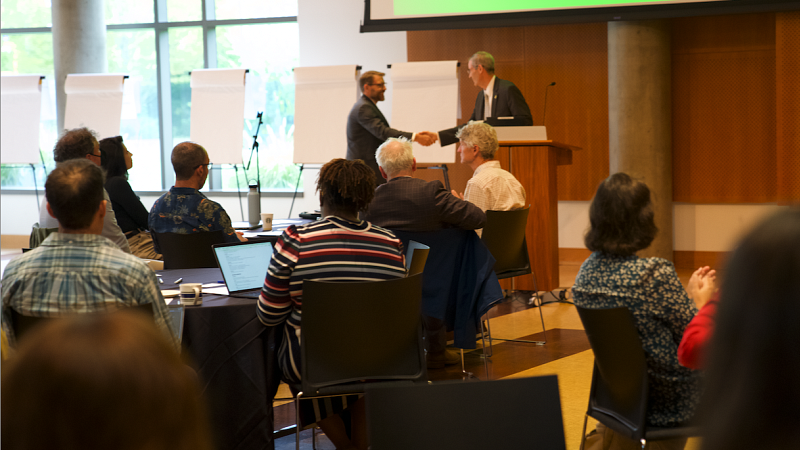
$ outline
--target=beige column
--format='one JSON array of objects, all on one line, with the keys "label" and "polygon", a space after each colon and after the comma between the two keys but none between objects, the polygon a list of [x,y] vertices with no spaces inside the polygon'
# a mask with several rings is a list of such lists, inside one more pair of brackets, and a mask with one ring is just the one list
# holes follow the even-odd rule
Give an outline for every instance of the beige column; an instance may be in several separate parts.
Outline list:
[{"label": "beige column", "polygon": [[67,75],[77,73],[107,73],[106,37],[104,0],[52,0],[52,31],[57,101],[57,119],[59,135],[63,129],[66,100],[64,86]]},{"label": "beige column", "polygon": [[641,256],[658,256],[669,260],[673,259],[672,175],[671,62],[670,22],[663,20],[608,23],[609,138],[610,173],[625,172],[644,181],[650,188],[654,206],[656,224],[659,232],[651,247],[641,252]]}]

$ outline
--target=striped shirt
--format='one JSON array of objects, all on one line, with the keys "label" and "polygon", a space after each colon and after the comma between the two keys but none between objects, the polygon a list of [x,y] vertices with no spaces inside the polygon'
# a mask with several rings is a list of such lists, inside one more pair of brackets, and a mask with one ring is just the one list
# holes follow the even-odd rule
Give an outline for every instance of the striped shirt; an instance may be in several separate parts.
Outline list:
[{"label": "striped shirt", "polygon": [[9,262],[3,274],[2,283],[3,327],[13,345],[14,339],[9,308],[23,315],[42,317],[57,317],[65,314],[110,311],[129,306],[152,304],[156,325],[167,333],[171,342],[178,348],[172,329],[166,304],[159,288],[155,275],[141,259],[123,252],[108,239],[99,235],[54,233],[44,240],[40,246]]},{"label": "striped shirt", "polygon": [[276,244],[258,304],[257,315],[260,321],[267,326],[274,326],[286,322],[285,335],[278,352],[278,360],[286,381],[300,383],[300,339],[303,280],[350,281],[377,281],[405,277],[405,265],[401,242],[388,230],[375,226],[368,222],[353,223],[335,216],[328,216],[323,220],[299,227],[291,226],[285,231]]}]

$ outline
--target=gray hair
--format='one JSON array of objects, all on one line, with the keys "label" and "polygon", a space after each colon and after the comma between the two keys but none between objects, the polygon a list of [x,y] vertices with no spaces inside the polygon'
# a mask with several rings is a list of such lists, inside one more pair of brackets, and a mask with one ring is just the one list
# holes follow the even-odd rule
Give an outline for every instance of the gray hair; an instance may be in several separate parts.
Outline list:
[{"label": "gray hair", "polygon": [[473,62],[473,66],[483,66],[486,71],[490,74],[494,74],[495,70],[495,62],[493,56],[487,52],[483,51],[479,51],[474,54],[469,60]]},{"label": "gray hair", "polygon": [[478,147],[482,158],[488,160],[493,159],[499,147],[498,140],[496,132],[492,126],[486,123],[471,121],[457,132],[456,137],[469,145]]},{"label": "gray hair", "polygon": [[398,138],[389,138],[376,150],[376,159],[378,164],[386,173],[390,177],[402,171],[411,169],[413,162],[412,142],[403,136]]}]

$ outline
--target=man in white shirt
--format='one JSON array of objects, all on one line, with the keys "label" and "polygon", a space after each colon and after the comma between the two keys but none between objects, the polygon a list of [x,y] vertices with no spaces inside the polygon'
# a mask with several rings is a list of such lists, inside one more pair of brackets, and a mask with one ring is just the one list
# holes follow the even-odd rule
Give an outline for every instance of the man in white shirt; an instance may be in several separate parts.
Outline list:
[{"label": "man in white shirt", "polygon": [[463,194],[458,194],[454,189],[453,194],[476,205],[483,211],[492,210],[498,210],[502,211],[519,209],[526,206],[526,194],[524,188],[514,176],[507,171],[501,168],[500,163],[494,157],[499,147],[496,133],[493,127],[485,123],[470,122],[460,130],[457,135],[459,142],[457,150],[461,157],[461,162],[470,166],[474,171],[474,175],[467,183],[466,188]]}]

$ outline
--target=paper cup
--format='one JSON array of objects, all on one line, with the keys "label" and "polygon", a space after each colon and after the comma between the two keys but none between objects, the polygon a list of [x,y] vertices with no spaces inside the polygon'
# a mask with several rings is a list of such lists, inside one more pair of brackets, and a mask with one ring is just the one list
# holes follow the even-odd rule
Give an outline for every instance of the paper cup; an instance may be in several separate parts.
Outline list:
[{"label": "paper cup", "polygon": [[202,305],[202,283],[184,283],[180,285],[180,298],[181,304],[186,305]]},{"label": "paper cup", "polygon": [[271,231],[272,229],[273,214],[271,213],[261,213],[261,219],[263,230],[264,231]]}]

